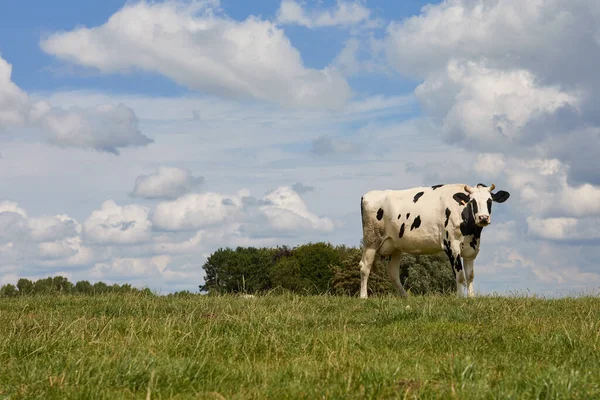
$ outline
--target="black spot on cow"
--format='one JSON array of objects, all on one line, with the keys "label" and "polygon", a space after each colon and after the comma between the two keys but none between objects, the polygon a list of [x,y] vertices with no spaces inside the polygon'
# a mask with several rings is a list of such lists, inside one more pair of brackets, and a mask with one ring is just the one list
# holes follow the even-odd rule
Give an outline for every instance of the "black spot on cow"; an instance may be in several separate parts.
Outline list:
[{"label": "black spot on cow", "polygon": [[408,220],[410,216],[410,213],[407,213],[406,216],[407,221]]},{"label": "black spot on cow", "polygon": [[463,205],[469,202],[469,197],[467,194],[460,192],[453,194],[453,198],[458,204]]},{"label": "black spot on cow", "polygon": [[476,237],[474,235],[470,243],[470,246],[475,250],[477,250],[477,241],[478,241]]},{"label": "black spot on cow", "polygon": [[482,183],[479,183],[476,185],[479,189],[479,187],[486,187],[488,186]]},{"label": "black spot on cow", "polygon": [[454,267],[457,272],[462,270],[463,269],[461,261],[461,259],[460,255],[457,255],[455,265]]},{"label": "black spot on cow", "polygon": [[450,232],[446,231],[446,239],[450,238],[449,237],[449,233]]},{"label": "black spot on cow", "polygon": [[488,199],[487,201],[487,205],[488,213],[491,214],[492,206],[492,199]]},{"label": "black spot on cow", "polygon": [[402,238],[405,230],[405,225],[404,222],[401,226],[399,234],[399,238]]},{"label": "black spot on cow", "polygon": [[472,235],[477,239],[479,239],[481,235],[482,227],[477,226],[474,219],[472,209],[474,202],[469,202],[467,206],[463,210],[461,214],[462,221],[460,225],[460,229],[463,236],[467,236]]},{"label": "black spot on cow", "polygon": [[432,186],[432,189],[435,190],[438,188],[443,187],[441,186],[445,186],[443,184],[440,184]]},{"label": "black spot on cow", "polygon": [[399,213],[397,219],[400,219],[402,215],[400,214]]},{"label": "black spot on cow", "polygon": [[414,196],[413,201],[415,204],[418,201],[421,196],[423,196],[424,192],[419,192]]},{"label": "black spot on cow", "polygon": [[449,219],[451,212],[449,208],[446,208],[445,213],[446,218],[444,226],[447,227],[449,220]]},{"label": "black spot on cow", "polygon": [[411,232],[414,229],[419,228],[421,224],[420,216],[417,216],[414,220],[411,226]]},{"label": "black spot on cow", "polygon": [[451,251],[450,241],[446,240],[443,241],[444,247],[444,251],[446,254],[450,262],[451,267],[454,268],[454,263],[455,259],[452,250]]},{"label": "black spot on cow", "polygon": [[473,214],[477,214],[478,212],[478,206],[476,201],[474,200],[472,201],[470,202],[472,203],[470,203],[473,210]]},{"label": "black spot on cow", "polygon": [[384,212],[382,208],[379,208],[377,212],[377,216],[376,214],[377,220],[381,220],[383,217]]}]

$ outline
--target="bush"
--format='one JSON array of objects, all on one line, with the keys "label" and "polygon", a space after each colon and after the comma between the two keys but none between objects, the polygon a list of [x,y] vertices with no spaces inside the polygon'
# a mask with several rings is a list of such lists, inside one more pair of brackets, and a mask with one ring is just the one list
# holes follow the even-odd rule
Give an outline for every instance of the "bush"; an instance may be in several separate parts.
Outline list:
[{"label": "bush", "polygon": [[[360,291],[360,272],[359,265],[362,255],[362,249],[358,248],[352,248],[347,254],[346,258],[342,261],[341,265],[332,266],[333,275],[332,280],[332,293],[339,295],[357,296]],[[395,293],[395,287],[393,283],[387,275],[386,267],[380,258],[376,258],[368,279],[368,294],[371,295],[391,293]]]}]

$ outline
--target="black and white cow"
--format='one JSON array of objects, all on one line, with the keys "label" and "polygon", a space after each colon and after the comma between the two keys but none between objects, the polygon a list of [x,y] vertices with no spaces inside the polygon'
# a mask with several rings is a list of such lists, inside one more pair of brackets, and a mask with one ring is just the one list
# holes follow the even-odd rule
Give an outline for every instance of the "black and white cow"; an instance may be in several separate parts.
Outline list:
[{"label": "black and white cow", "polygon": [[458,297],[464,297],[464,285],[467,286],[469,298],[473,296],[474,261],[479,252],[482,228],[491,223],[492,202],[504,203],[510,196],[505,190],[492,193],[496,185],[489,187],[480,183],[474,188],[464,184],[447,184],[401,190],[375,190],[367,192],[361,199],[361,207],[364,249],[360,263],[361,281],[360,298],[367,298],[367,283],[371,268],[376,256],[392,256],[387,265],[388,276],[394,281],[399,296],[408,296],[399,278],[400,257],[402,253],[417,254],[431,254],[444,251],[447,255],[456,277]]}]

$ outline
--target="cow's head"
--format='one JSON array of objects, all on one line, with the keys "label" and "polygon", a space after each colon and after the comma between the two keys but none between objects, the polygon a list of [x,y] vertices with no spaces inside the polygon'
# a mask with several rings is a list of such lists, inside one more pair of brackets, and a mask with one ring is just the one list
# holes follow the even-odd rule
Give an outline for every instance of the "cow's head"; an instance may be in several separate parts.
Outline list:
[{"label": "cow's head", "polygon": [[468,210],[471,212],[476,225],[483,227],[489,225],[491,222],[492,201],[502,203],[508,199],[510,195],[508,192],[501,190],[495,193],[491,192],[496,188],[493,183],[490,188],[482,184],[478,184],[475,188],[468,185],[464,185],[464,189],[468,194],[468,196],[463,193],[458,193],[455,195],[455,199],[467,205]]}]

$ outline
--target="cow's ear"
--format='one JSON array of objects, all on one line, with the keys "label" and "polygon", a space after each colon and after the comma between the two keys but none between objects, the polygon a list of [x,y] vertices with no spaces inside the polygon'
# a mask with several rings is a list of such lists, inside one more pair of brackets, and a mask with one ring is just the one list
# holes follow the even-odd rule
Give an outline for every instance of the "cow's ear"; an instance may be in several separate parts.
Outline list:
[{"label": "cow's ear", "polygon": [[459,192],[455,194],[454,193],[453,198],[458,204],[463,205],[469,202],[469,197],[467,194],[460,192]]},{"label": "cow's ear", "polygon": [[502,203],[506,201],[510,196],[510,195],[508,192],[501,190],[496,193],[491,193],[492,198],[495,202]]}]

